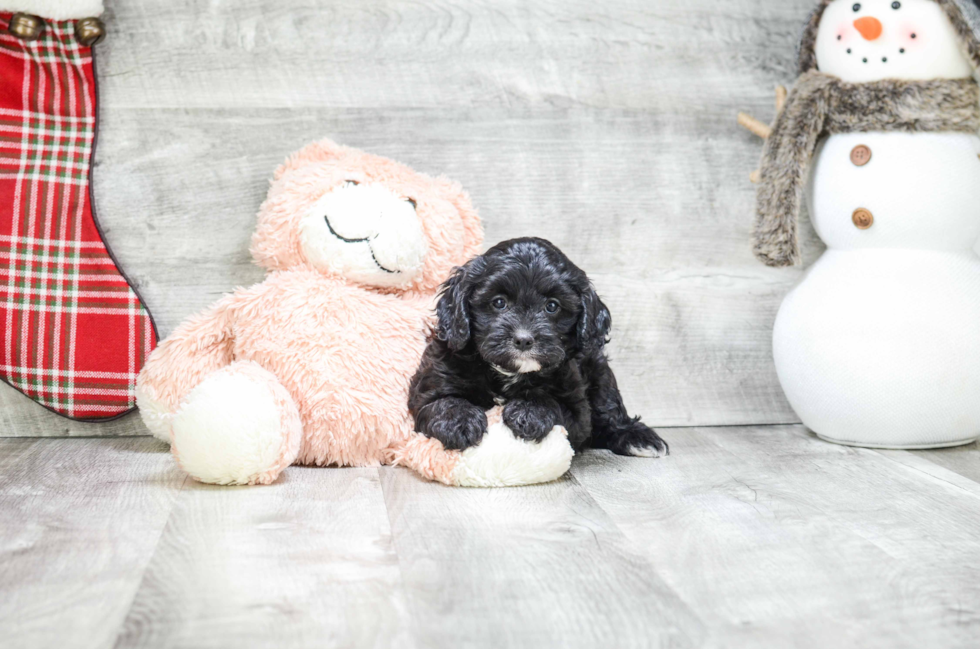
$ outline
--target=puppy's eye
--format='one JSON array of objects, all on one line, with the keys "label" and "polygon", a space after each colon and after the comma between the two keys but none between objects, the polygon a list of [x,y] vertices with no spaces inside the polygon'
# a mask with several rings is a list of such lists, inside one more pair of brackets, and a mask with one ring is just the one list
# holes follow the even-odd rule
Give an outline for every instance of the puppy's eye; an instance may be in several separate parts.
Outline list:
[{"label": "puppy's eye", "polygon": [[352,180],[346,180],[344,186],[345,188],[359,185],[360,184],[356,181]]},{"label": "puppy's eye", "polygon": [[861,4],[859,3],[855,3],[852,8],[855,13],[860,11],[861,7]]},{"label": "puppy's eye", "polygon": [[408,197],[407,202],[414,208],[412,209],[417,209],[417,202],[413,199]]},{"label": "puppy's eye", "polygon": [[549,314],[553,314],[558,312],[560,308],[560,304],[555,300],[550,300],[545,304],[545,309]]},{"label": "puppy's eye", "polygon": [[505,298],[501,297],[496,297],[491,301],[491,305],[498,310],[502,310],[506,308],[507,302]]},{"label": "puppy's eye", "polygon": [[901,2],[896,1],[891,4],[891,7],[895,10],[897,10],[901,8]]}]

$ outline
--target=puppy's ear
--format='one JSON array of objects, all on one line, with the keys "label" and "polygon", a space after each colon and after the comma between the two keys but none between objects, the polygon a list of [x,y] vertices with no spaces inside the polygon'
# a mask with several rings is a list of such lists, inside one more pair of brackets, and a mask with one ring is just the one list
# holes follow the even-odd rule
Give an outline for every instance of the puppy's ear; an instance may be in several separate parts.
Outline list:
[{"label": "puppy's ear", "polygon": [[611,315],[607,307],[601,300],[590,283],[581,295],[581,312],[577,330],[578,344],[583,351],[599,351],[605,345],[611,326]]},{"label": "puppy's ear", "polygon": [[446,342],[451,350],[459,351],[466,347],[471,337],[470,316],[468,302],[479,266],[478,261],[482,259],[478,256],[462,267],[455,268],[450,278],[443,283],[436,309],[438,321],[437,328],[437,338]]}]

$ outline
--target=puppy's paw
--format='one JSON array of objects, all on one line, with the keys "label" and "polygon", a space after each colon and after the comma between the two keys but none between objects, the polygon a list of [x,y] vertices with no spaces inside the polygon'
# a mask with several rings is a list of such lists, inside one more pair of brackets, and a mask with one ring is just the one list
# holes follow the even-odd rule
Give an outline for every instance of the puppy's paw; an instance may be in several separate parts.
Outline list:
[{"label": "puppy's paw", "polygon": [[522,400],[516,400],[508,403],[503,410],[503,422],[517,437],[538,442],[545,438],[556,425],[560,425],[560,411],[556,404],[541,403]]},{"label": "puppy's paw", "polygon": [[429,418],[421,432],[429,437],[439,440],[447,450],[464,450],[480,443],[487,431],[488,425],[486,414],[482,409],[472,404],[467,403],[454,399],[454,403],[442,404],[440,411]]},{"label": "puppy's paw", "polygon": [[603,440],[603,444],[596,445],[607,448],[617,454],[627,456],[657,458],[669,455],[669,446],[655,431],[639,421],[635,421],[623,429],[614,431]]},{"label": "puppy's paw", "polygon": [[669,455],[669,446],[659,437],[648,446],[633,446],[628,449],[628,455],[636,457],[658,458]]}]

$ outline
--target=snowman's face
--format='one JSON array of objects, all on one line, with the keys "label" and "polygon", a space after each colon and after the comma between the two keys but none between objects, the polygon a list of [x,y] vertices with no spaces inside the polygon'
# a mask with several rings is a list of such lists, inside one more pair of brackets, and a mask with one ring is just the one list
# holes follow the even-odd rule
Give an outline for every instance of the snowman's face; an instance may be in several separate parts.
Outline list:
[{"label": "snowman's face", "polygon": [[865,82],[887,79],[919,80],[969,78],[972,70],[948,17],[935,0],[835,0],[826,9],[820,21],[816,43],[816,57],[819,70],[848,82]]}]

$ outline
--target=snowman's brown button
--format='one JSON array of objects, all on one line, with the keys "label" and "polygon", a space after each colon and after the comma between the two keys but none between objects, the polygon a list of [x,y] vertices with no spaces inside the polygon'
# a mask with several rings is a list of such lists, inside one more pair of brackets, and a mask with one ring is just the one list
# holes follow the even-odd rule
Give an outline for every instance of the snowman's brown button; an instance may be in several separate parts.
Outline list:
[{"label": "snowman's brown button", "polygon": [[871,150],[868,146],[861,144],[863,145],[858,145],[853,148],[850,154],[850,159],[853,164],[860,167],[866,165],[871,160],[872,154]]},{"label": "snowman's brown button", "polygon": [[853,212],[852,219],[853,223],[858,229],[865,230],[871,227],[874,222],[874,218],[871,212],[864,208],[858,208]]}]

